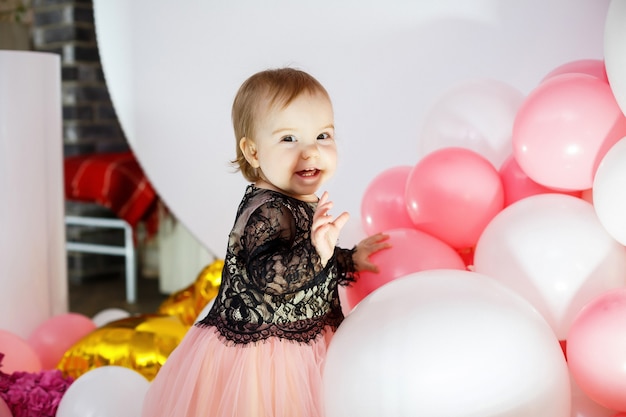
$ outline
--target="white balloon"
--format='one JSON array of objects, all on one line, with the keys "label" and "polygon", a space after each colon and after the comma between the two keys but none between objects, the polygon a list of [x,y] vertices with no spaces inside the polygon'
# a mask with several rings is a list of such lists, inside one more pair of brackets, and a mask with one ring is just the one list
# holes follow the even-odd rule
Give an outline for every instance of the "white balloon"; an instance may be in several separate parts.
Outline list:
[{"label": "white balloon", "polygon": [[626,136],[612,146],[603,158],[595,174],[592,191],[593,202],[598,218],[610,235],[623,245],[626,245]]},{"label": "white balloon", "polygon": [[583,306],[606,290],[623,286],[626,281],[626,249],[609,235],[600,222],[591,204],[579,198],[563,194],[540,194],[517,201],[497,214],[486,227],[477,243],[474,256],[475,271],[493,277],[522,295],[540,311],[553,328],[560,340],[565,340],[573,319]]},{"label": "white balloon", "polygon": [[429,270],[408,275],[381,287],[367,297],[355,308],[338,329],[329,347],[324,373],[324,385],[327,417],[397,417],[401,416],[456,417],[570,417],[570,388],[567,367],[562,350],[552,330],[543,318],[527,301],[492,278],[472,272],[455,270]]},{"label": "white balloon", "polygon": [[105,366],[92,369],[78,377],[69,387],[61,399],[55,417],[140,417],[144,398],[150,383],[143,375],[131,369],[119,366]]},{"label": "white balloon", "polygon": [[525,96],[517,89],[501,81],[485,79],[468,81],[451,88],[438,99],[427,114],[419,140],[420,149],[422,156],[441,148],[448,147],[462,147],[470,149],[482,155],[498,169],[512,152],[512,145],[511,140],[513,123],[518,109]]},{"label": "white balloon", "polygon": [[607,75],[611,89],[622,112],[626,114],[626,50],[624,46],[626,43],[626,3],[622,0],[612,0],[608,9],[604,29],[604,46],[605,64]]},{"label": "white balloon", "polygon": [[92,320],[96,326],[96,327],[100,327],[117,320],[129,317],[130,313],[125,310],[117,308],[108,308],[100,311],[93,316]]}]

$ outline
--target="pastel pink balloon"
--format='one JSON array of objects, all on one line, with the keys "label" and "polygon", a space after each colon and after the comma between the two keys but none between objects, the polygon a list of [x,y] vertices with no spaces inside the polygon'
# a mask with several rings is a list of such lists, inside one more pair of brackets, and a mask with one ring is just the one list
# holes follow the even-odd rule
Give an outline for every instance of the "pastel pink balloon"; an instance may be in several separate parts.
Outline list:
[{"label": "pastel pink balloon", "polygon": [[602,406],[596,402],[590,399],[586,393],[582,391],[572,376],[570,371],[571,401],[571,413],[570,417],[614,417],[615,411]]},{"label": "pastel pink balloon", "polygon": [[406,181],[412,168],[411,166],[398,166],[386,170],[375,177],[368,185],[363,196],[361,204],[361,219],[365,233],[370,235],[397,228],[412,227],[413,225],[408,213],[405,198]]},{"label": "pastel pink balloon", "polygon": [[505,201],[504,206],[506,207],[519,200],[534,195],[548,193],[560,193],[580,197],[582,193],[579,191],[562,191],[549,188],[537,183],[527,176],[525,172],[520,167],[512,154],[505,161],[500,168],[499,173],[503,185]]},{"label": "pastel pink balloon", "polygon": [[409,214],[416,228],[436,237],[456,249],[473,247],[487,224],[504,207],[504,195],[502,183],[496,169],[486,158],[475,152],[466,148],[450,147],[434,151],[422,158],[413,168],[408,178],[405,197]]},{"label": "pastel pink balloon", "polygon": [[346,289],[346,298],[350,307],[353,307],[369,294],[381,286],[398,278],[414,272],[435,269],[448,269],[465,270],[465,264],[459,254],[452,248],[442,241],[419,230],[403,228],[386,231],[389,236],[388,241],[393,247],[377,252],[370,256],[370,260],[380,268],[378,273],[362,271],[358,280]]},{"label": "pastel pink balloon", "polygon": [[28,343],[35,351],[41,360],[43,369],[55,369],[65,352],[83,337],[96,329],[95,323],[88,317],[84,315],[76,313],[67,313],[54,316],[45,321],[36,328],[31,334],[28,339]]},{"label": "pastel pink balloon", "polygon": [[584,74],[563,74],[551,78],[543,82],[530,93],[520,107],[514,123],[512,140],[514,157],[523,171],[534,181],[547,187],[571,191],[588,189],[592,187],[594,176],[601,159],[613,145],[626,134],[626,118],[619,108],[609,85],[600,79]]},{"label": "pastel pink balloon", "polygon": [[626,411],[626,351],[626,338],[623,333],[626,326],[626,288],[617,288],[606,292],[600,295],[587,304],[578,314],[572,324],[567,339],[567,354],[569,367],[573,377],[582,390],[593,400],[607,408],[622,412]]},{"label": "pastel pink balloon", "polygon": [[608,83],[608,79],[604,60],[596,59],[582,59],[565,63],[555,68],[544,77],[542,81],[564,74],[571,74],[573,73],[590,75],[603,81]]},{"label": "pastel pink balloon", "polygon": [[42,368],[42,364],[37,354],[28,343],[28,342],[21,337],[6,330],[0,329],[0,351],[4,356],[1,361],[1,366],[0,370],[5,373],[10,374],[16,371],[27,372],[39,372]]},{"label": "pastel pink balloon", "polygon": [[13,415],[11,412],[11,411],[5,401],[0,397],[0,417],[13,417]]}]

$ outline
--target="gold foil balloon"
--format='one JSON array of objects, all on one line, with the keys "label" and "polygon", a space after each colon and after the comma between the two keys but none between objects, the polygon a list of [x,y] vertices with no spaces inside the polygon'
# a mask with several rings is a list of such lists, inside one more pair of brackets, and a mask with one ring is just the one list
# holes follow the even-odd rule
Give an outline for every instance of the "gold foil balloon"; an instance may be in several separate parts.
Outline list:
[{"label": "gold foil balloon", "polygon": [[157,311],[160,314],[165,314],[178,316],[182,322],[189,326],[193,325],[199,314],[203,309],[217,294],[221,281],[221,275],[224,264],[223,260],[217,260],[204,268],[197,277],[194,283],[187,287],[174,293],[165,300],[159,307]]},{"label": "gold foil balloon", "polygon": [[158,314],[149,314],[130,317],[111,322],[93,331],[73,345],[70,349],[66,351],[57,368],[67,376],[77,378],[91,369],[109,365],[121,366],[137,371],[150,381],[153,379],[170,354],[181,341],[189,327],[182,323],[178,317]]}]

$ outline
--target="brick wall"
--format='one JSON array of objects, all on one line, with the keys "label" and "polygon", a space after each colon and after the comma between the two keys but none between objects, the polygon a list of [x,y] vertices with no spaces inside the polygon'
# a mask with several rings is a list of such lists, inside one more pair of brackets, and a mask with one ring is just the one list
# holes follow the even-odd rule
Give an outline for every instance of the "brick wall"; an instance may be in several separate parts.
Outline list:
[{"label": "brick wall", "polygon": [[[32,48],[37,51],[57,53],[61,56],[64,156],[71,156],[84,154],[127,150],[128,146],[114,110],[106,85],[99,56],[95,32],[92,0],[31,0],[32,10]],[[124,274],[124,261],[122,257],[80,253],[69,253],[68,258],[69,279],[76,282],[82,279],[114,274]],[[102,229],[79,227],[72,227],[67,230],[68,239],[101,244],[117,244],[124,239],[119,231]],[[115,217],[109,210],[96,204],[86,204],[66,201],[66,213],[74,215],[105,217]]]},{"label": "brick wall", "polygon": [[66,156],[96,152],[107,152],[127,149],[127,144],[110,99],[101,67],[95,33],[93,7],[92,0],[33,0],[33,46],[35,50],[57,53],[61,56],[62,70],[63,128],[64,152]]}]

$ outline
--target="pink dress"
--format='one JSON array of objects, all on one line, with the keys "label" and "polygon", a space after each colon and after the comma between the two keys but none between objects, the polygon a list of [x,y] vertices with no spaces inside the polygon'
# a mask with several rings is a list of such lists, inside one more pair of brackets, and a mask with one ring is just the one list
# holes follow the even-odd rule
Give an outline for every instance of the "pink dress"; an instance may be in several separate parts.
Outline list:
[{"label": "pink dress", "polygon": [[230,234],[220,290],[209,313],[192,327],[179,345],[171,354],[151,384],[144,401],[142,417],[320,417],[324,415],[322,375],[328,345],[336,329],[344,318],[338,297],[338,285],[346,285],[354,279],[353,250],[337,248],[331,259],[324,268],[310,240],[310,228],[316,204],[303,202],[274,191],[262,189],[249,185],[240,204],[234,226]]}]

